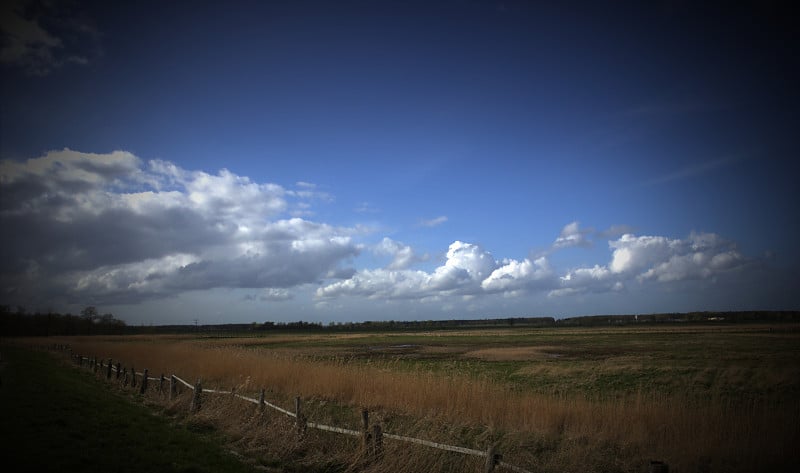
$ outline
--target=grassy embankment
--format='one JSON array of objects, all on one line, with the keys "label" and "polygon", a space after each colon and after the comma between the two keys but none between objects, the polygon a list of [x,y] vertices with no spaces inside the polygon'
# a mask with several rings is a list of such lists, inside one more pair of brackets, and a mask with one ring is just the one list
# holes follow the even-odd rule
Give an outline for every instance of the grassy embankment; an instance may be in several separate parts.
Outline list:
[{"label": "grassy embankment", "polygon": [[3,345],[0,394],[0,442],[4,467],[12,467],[15,472],[172,472],[249,472],[257,471],[221,448],[219,435],[210,430],[202,434],[172,423],[168,418],[155,415],[152,409],[130,399],[125,399],[107,385],[96,380],[89,373],[55,363],[53,357],[45,353]]}]

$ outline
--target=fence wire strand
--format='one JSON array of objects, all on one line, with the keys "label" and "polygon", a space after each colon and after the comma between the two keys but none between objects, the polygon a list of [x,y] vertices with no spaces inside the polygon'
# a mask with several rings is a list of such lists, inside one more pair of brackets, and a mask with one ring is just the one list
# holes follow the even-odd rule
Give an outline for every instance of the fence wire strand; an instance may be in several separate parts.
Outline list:
[{"label": "fence wire strand", "polygon": [[189,388],[193,390],[196,389],[192,385],[180,378],[176,375],[171,375],[175,377],[175,379],[182,383]]}]

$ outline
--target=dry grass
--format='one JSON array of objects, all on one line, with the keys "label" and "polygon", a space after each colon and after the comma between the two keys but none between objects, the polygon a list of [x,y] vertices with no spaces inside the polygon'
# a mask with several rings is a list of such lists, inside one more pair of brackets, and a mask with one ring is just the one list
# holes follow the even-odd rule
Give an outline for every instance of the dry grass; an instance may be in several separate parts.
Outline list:
[{"label": "dry grass", "polygon": [[[200,340],[188,337],[73,338],[65,341],[82,353],[120,360],[153,373],[175,373],[191,382],[201,377],[206,387],[235,388],[241,392],[255,393],[263,386],[270,390],[269,398],[288,409],[295,394],[304,396],[310,419],[357,430],[359,424],[358,409],[368,407],[389,432],[481,449],[498,442],[507,461],[537,471],[614,471],[640,471],[649,459],[666,460],[674,471],[767,471],[781,468],[796,461],[795,447],[800,440],[800,404],[794,403],[776,405],[768,399],[732,400],[712,390],[704,398],[639,390],[622,397],[594,401],[580,396],[535,394],[484,377],[455,372],[411,372],[392,369],[391,364],[323,360],[291,355],[308,352],[298,348],[271,350],[268,345],[325,340],[319,336]],[[448,453],[435,453],[425,448],[387,443],[387,455],[379,465],[364,463],[358,455],[357,439],[317,431],[302,443],[285,434],[292,428],[280,414],[256,415],[251,406],[225,396],[211,397],[198,418],[213,422],[235,436],[239,447],[248,452],[259,452],[268,444],[270,455],[289,460],[318,464],[332,461],[366,471],[476,471],[475,460]],[[571,348],[555,345],[467,349],[465,356],[489,360],[532,360],[567,351]],[[722,371],[730,383],[742,383],[760,376],[760,383],[798,383],[785,377],[797,372],[796,368],[776,373],[756,373],[734,366]],[[549,375],[596,376],[584,366],[559,367],[552,364],[534,364],[520,369],[529,375]],[[592,363],[591,368],[605,373],[624,372],[641,367],[642,360],[633,355],[621,355],[617,363]],[[718,372],[698,372],[696,382],[703,383]],[[448,347],[429,347],[442,355],[452,352]]]}]

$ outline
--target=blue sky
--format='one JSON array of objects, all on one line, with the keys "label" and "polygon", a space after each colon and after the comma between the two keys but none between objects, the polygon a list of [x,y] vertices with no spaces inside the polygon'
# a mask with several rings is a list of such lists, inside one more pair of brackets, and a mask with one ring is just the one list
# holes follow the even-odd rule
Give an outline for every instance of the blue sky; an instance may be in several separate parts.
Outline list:
[{"label": "blue sky", "polygon": [[779,6],[692,5],[681,2],[573,3],[567,5],[463,0],[440,2],[6,2],[2,16],[0,143],[3,237],[1,303],[67,311],[93,304],[132,323],[377,320],[543,316],[707,310],[798,309],[798,154],[797,27]]}]

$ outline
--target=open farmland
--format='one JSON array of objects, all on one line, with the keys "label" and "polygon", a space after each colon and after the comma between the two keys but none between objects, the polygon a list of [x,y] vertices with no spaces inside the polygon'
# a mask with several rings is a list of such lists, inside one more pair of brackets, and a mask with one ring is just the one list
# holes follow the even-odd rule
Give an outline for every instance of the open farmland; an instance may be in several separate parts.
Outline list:
[{"label": "open farmland", "polygon": [[[484,450],[495,442],[507,461],[534,471],[643,471],[650,459],[665,460],[673,471],[769,471],[797,462],[796,446],[800,440],[800,334],[796,325],[678,325],[579,329],[511,329],[333,334],[272,334],[261,336],[173,336],[77,337],[60,339],[79,353],[117,360],[154,373],[177,374],[189,380],[202,379],[205,386],[231,388],[251,394],[267,387],[269,400],[288,408],[296,394],[304,398],[309,419],[347,428],[359,428],[359,409],[368,407],[387,432]],[[203,414],[230,433],[255,455],[283,455],[279,433],[248,433],[234,400],[215,400]],[[422,447],[390,445],[383,461],[358,468],[380,471],[452,470],[465,467],[448,453],[434,454]],[[304,450],[289,449],[305,461],[332,462],[347,466],[349,451],[335,435],[320,434]],[[259,441],[257,435],[270,435],[272,448]]]}]

